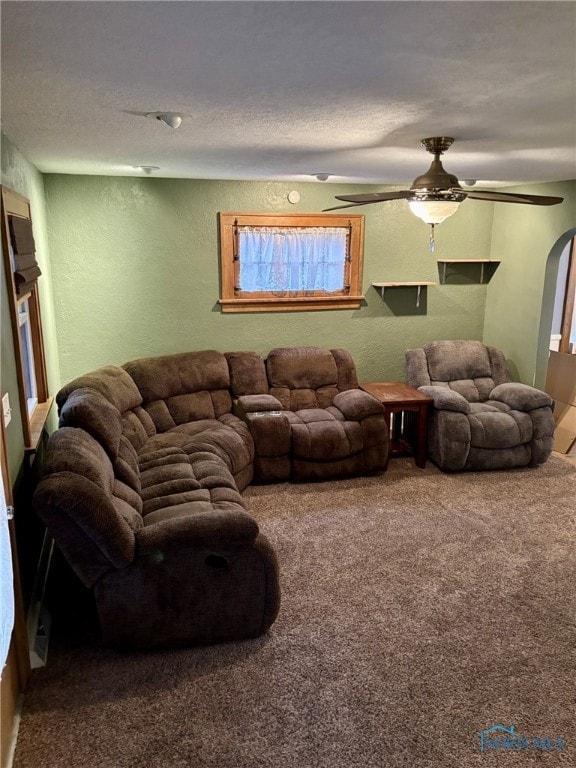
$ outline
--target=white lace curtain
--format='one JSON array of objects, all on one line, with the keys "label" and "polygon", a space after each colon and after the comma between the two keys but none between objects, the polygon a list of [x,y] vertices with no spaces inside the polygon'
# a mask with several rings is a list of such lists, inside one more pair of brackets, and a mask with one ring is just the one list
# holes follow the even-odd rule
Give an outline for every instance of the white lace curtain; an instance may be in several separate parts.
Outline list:
[{"label": "white lace curtain", "polygon": [[242,227],[238,229],[240,263],[239,286],[242,291],[254,292],[259,291],[277,292],[294,291],[312,291],[337,292],[342,291],[344,284],[348,229],[341,227],[280,228],[268,227]]}]

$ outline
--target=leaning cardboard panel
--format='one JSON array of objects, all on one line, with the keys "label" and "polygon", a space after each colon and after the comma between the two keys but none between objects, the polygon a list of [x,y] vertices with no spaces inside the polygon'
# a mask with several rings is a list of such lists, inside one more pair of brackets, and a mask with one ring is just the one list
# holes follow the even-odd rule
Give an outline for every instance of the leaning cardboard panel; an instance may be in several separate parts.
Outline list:
[{"label": "leaning cardboard panel", "polygon": [[555,399],[555,408],[554,413],[556,425],[554,450],[563,453],[570,453],[576,450],[576,355],[551,351],[549,361],[546,385],[546,391]]}]

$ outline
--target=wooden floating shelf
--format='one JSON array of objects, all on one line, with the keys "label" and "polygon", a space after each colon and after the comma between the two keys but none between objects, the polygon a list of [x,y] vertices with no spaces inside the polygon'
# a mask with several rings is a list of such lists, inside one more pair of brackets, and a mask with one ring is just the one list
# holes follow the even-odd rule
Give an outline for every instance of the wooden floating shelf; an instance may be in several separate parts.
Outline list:
[{"label": "wooden floating shelf", "polygon": [[417,289],[416,307],[420,307],[421,289],[431,285],[436,285],[437,281],[398,281],[394,282],[389,281],[385,282],[372,282],[372,284],[376,289],[380,291],[383,300],[386,288],[409,287],[416,287]]},{"label": "wooden floating shelf", "polygon": [[414,286],[423,286],[436,285],[438,281],[413,281],[409,282],[404,281],[400,282],[372,282],[373,287],[391,287]]},{"label": "wooden floating shelf", "polygon": [[[437,262],[439,266],[440,280],[441,284],[446,284],[447,268],[448,266],[468,264],[480,264],[480,282],[481,284],[489,282],[494,273],[501,262],[500,260],[482,259],[438,259]],[[486,272],[486,265],[489,265],[487,278],[485,281],[484,279]],[[489,268],[493,266],[493,270]],[[443,267],[440,269],[440,264]]]}]

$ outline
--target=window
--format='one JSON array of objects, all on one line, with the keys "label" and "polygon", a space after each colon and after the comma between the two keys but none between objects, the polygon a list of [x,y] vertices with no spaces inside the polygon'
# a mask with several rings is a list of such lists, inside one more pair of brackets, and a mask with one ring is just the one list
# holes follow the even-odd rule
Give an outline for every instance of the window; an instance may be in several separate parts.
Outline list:
[{"label": "window", "polygon": [[34,363],[34,359],[32,335],[29,306],[29,293],[26,297],[18,301],[18,319],[20,339],[20,346],[22,353],[24,380],[24,384],[27,406],[27,413],[30,417],[35,409],[38,402],[37,392],[36,375]]},{"label": "window", "polygon": [[359,215],[316,215],[220,213],[221,274],[222,286],[220,303],[224,312],[280,311],[358,308],[363,298],[361,293],[364,217]]},{"label": "window", "polygon": [[2,248],[12,322],[14,348],[16,357],[20,407],[25,445],[28,452],[36,450],[52,401],[48,395],[48,391],[37,280],[41,273],[36,261],[29,200],[6,188],[2,188]]}]

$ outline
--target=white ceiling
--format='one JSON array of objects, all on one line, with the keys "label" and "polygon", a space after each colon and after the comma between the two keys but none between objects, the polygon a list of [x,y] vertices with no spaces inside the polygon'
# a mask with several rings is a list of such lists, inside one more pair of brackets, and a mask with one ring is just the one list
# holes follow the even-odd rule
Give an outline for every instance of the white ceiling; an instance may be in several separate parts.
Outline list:
[{"label": "white ceiling", "polygon": [[[436,2],[432,0],[393,2],[177,2],[172,0],[109,2],[2,1],[2,130],[42,172],[137,175],[136,165],[160,165],[159,177],[310,180],[317,171],[333,174],[332,181],[406,183],[425,170],[429,159],[420,146],[421,137],[452,135],[457,140],[445,161],[446,169],[464,179],[518,182],[576,179],[576,2]],[[188,115],[177,131],[142,115],[159,109]]]}]

